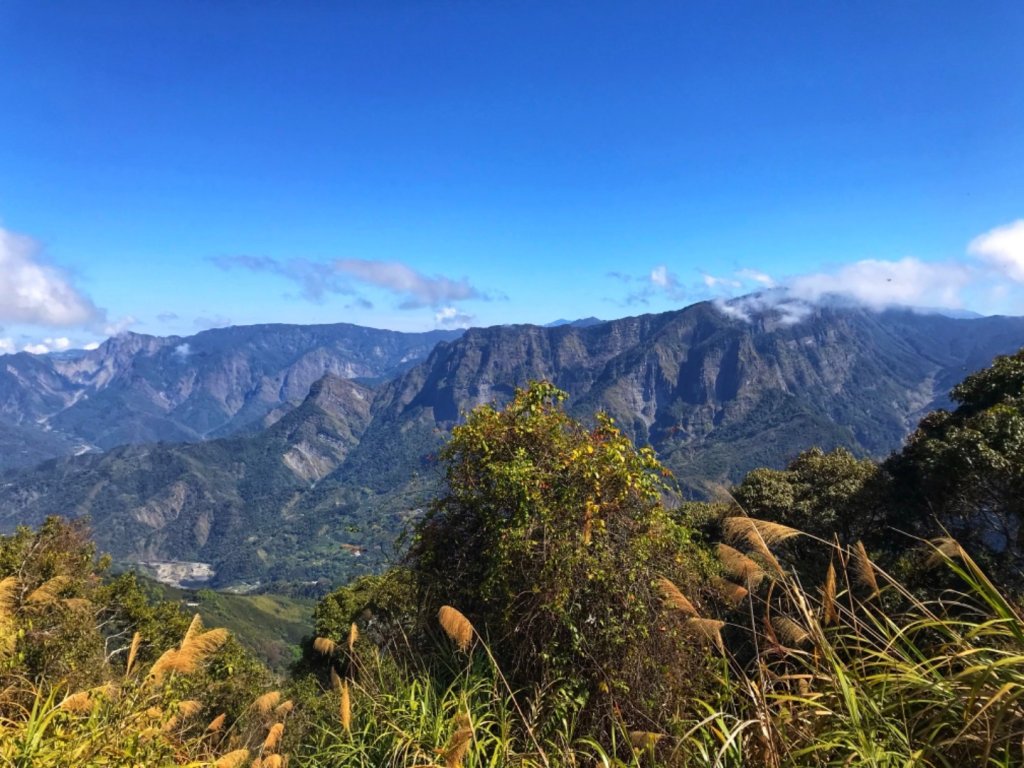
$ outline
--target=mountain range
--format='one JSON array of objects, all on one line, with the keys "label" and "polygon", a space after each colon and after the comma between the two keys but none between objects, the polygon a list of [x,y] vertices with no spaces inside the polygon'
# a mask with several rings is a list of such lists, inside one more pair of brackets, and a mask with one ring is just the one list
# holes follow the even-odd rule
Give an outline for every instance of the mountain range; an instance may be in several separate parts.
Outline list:
[{"label": "mountain range", "polygon": [[193,442],[259,428],[261,420],[274,409],[302,401],[313,383],[326,374],[372,382],[387,381],[421,361],[439,341],[455,339],[462,331],[404,333],[343,324],[313,326],[261,325],[208,330],[190,337],[156,337],[129,332],[110,339],[94,350],[71,354],[41,356],[23,353],[0,356],[0,468],[32,466],[47,458],[146,442]]},{"label": "mountain range", "polygon": [[[209,564],[215,585],[262,582],[337,581],[362,572],[399,553],[394,539],[420,511],[441,476],[431,458],[463,413],[480,403],[503,402],[530,379],[549,379],[568,393],[568,410],[585,421],[603,409],[638,443],[652,446],[689,494],[699,495],[708,483],[736,480],[756,466],[781,466],[807,446],[847,447],[859,455],[883,456],[897,447],[925,412],[948,405],[947,393],[963,376],[1024,345],[1024,317],[956,318],[898,310],[875,312],[853,307],[816,307],[798,318],[768,308],[743,319],[707,301],[674,312],[550,327],[518,325],[414,335],[343,326],[258,326],[211,331],[189,338],[122,337],[77,360],[54,362],[17,354],[17,370],[2,380],[5,423],[18,429],[0,436],[9,442],[27,433],[40,442],[29,450],[57,452],[88,443],[106,451],[90,450],[5,474],[0,489],[0,527],[39,520],[47,514],[90,515],[99,545],[126,562],[181,561]],[[20,382],[50,382],[56,394],[34,383],[18,388]],[[81,388],[77,401],[65,381]]]}]

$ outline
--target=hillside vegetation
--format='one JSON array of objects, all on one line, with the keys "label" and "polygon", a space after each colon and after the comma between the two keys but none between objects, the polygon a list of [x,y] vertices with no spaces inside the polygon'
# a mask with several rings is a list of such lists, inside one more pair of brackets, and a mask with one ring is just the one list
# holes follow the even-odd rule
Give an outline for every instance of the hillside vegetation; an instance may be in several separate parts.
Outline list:
[{"label": "hillside vegetation", "polygon": [[[0,756],[11,764],[341,766],[680,766],[1012,766],[1024,763],[1024,616],[1021,605],[1021,494],[1024,477],[1024,350],[968,378],[953,390],[954,410],[928,415],[900,451],[879,464],[843,451],[808,450],[784,469],[756,470],[712,501],[675,503],[674,482],[649,448],[637,448],[608,416],[586,427],[564,412],[564,394],[545,382],[519,389],[505,407],[480,406],[453,432],[440,457],[446,476],[399,565],[331,592],[315,609],[316,635],[282,688],[256,698],[267,682],[243,655],[218,664],[229,641],[182,618],[153,620],[168,608],[131,599],[130,577],[105,583],[101,566],[79,539],[73,574],[40,541],[78,535],[59,521],[3,540],[0,567],[11,646],[5,649]],[[224,731],[206,725],[218,710],[225,712]]]}]

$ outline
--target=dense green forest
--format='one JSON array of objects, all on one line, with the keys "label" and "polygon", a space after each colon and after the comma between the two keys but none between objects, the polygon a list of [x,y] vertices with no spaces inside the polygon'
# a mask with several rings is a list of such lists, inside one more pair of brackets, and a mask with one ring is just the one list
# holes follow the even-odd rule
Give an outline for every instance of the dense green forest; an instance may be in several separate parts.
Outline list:
[{"label": "dense green forest", "polygon": [[222,629],[206,629],[172,603],[149,600],[131,574],[112,579],[80,526],[52,519],[0,541],[0,765],[432,766],[1008,766],[1024,764],[1024,528],[1024,350],[969,377],[951,392],[956,408],[927,415],[902,449],[881,462],[810,448],[781,470],[754,469],[735,487],[712,490],[711,501],[687,502],[650,449],[637,449],[608,416],[585,426],[565,413],[562,392],[543,382],[519,390],[505,408],[477,407],[440,452],[445,484],[420,521],[400,565],[339,587],[316,606],[315,629],[286,678],[275,677]]}]

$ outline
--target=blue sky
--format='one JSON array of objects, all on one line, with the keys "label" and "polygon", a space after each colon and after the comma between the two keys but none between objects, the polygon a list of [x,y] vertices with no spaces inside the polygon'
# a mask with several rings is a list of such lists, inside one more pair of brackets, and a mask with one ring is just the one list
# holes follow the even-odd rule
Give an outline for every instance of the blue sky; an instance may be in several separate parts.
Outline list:
[{"label": "blue sky", "polygon": [[85,344],[120,330],[183,335],[216,325],[268,322],[347,322],[409,330],[660,311],[769,285],[810,301],[839,291],[874,306],[898,303],[1024,315],[1024,4],[1019,2],[639,3],[577,2],[47,2],[4,0],[0,13],[0,351]]}]

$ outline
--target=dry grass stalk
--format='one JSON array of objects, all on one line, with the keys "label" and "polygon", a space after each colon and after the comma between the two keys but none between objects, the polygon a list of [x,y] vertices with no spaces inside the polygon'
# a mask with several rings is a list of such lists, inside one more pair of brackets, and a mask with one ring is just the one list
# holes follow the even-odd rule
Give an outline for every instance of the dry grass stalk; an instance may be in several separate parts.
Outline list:
[{"label": "dry grass stalk", "polygon": [[693,604],[679,589],[672,581],[664,577],[660,577],[657,581],[658,586],[662,594],[663,599],[666,605],[690,617],[698,617],[699,613]]},{"label": "dry grass stalk", "polygon": [[472,641],[474,632],[472,625],[466,617],[455,608],[446,605],[441,607],[438,614],[439,622],[446,633],[461,651],[467,652]]},{"label": "dry grass stalk", "polygon": [[340,691],[342,686],[342,680],[333,667],[330,670],[330,677],[331,685],[332,689],[336,691]]},{"label": "dry grass stalk", "polygon": [[742,602],[749,594],[748,589],[743,586],[736,583],[720,577],[715,577],[711,579],[711,585],[727,604],[735,606]]},{"label": "dry grass stalk", "polygon": [[342,726],[346,733],[351,733],[351,703],[349,687],[347,681],[343,681],[341,684],[339,708],[339,715]]},{"label": "dry grass stalk", "polygon": [[353,654],[355,645],[359,637],[359,631],[356,624],[353,622],[350,627],[348,638],[348,649],[350,654]]},{"label": "dry grass stalk", "polygon": [[93,609],[94,605],[92,602],[84,598],[74,597],[64,599],[62,602],[69,610],[77,612],[84,612]]},{"label": "dry grass stalk", "polygon": [[285,716],[291,713],[294,707],[294,704],[292,700],[287,700],[277,706],[274,711],[276,716],[280,718]]},{"label": "dry grass stalk", "polygon": [[472,725],[468,712],[463,711],[459,713],[455,719],[455,730],[442,751],[442,758],[446,768],[460,768],[471,743],[473,735]]},{"label": "dry grass stalk", "polygon": [[799,530],[777,523],[741,516],[735,516],[724,519],[722,523],[725,532],[729,539],[735,542],[744,541],[755,548],[758,542],[762,542],[768,546],[772,546],[800,534]]},{"label": "dry grass stalk", "polygon": [[823,623],[827,626],[838,624],[839,618],[836,600],[836,574],[834,566],[830,563],[827,570],[822,599],[823,619]]},{"label": "dry grass stalk", "polygon": [[65,711],[77,713],[89,712],[94,704],[89,691],[79,691],[66,697],[58,704],[59,708]]},{"label": "dry grass stalk", "polygon": [[270,712],[280,702],[281,696],[280,691],[270,691],[258,697],[253,703],[253,707],[259,714],[264,715]]},{"label": "dry grass stalk", "polygon": [[871,591],[871,596],[874,597],[880,594],[879,586],[874,571],[874,566],[870,559],[862,542],[858,540],[853,548],[852,561],[855,578],[862,586],[868,587]]},{"label": "dry grass stalk", "polygon": [[178,705],[178,713],[184,718],[191,718],[198,714],[202,708],[202,702],[195,700],[183,700]]},{"label": "dry grass stalk", "polygon": [[15,609],[18,580],[16,576],[8,576],[0,581],[0,621],[4,621],[9,618],[12,617]]},{"label": "dry grass stalk", "polygon": [[717,547],[718,558],[727,574],[743,582],[748,589],[755,589],[760,585],[766,574],[758,563],[738,550],[721,542]]},{"label": "dry grass stalk", "polygon": [[771,623],[776,632],[777,636],[783,642],[790,646],[800,646],[806,643],[810,638],[810,633],[797,623],[797,622],[786,616],[776,616],[772,618]]},{"label": "dry grass stalk", "polygon": [[637,730],[629,732],[630,741],[633,748],[639,750],[648,750],[653,749],[658,742],[664,737],[664,734],[654,732]]},{"label": "dry grass stalk", "polygon": [[197,634],[202,631],[202,621],[199,613],[196,613],[187,629],[182,641],[182,645],[185,645],[193,635]]},{"label": "dry grass stalk", "polygon": [[224,726],[226,719],[226,713],[221,713],[212,720],[207,726],[205,730],[207,732],[219,732]]},{"label": "dry grass stalk", "polygon": [[333,655],[337,648],[337,644],[329,638],[323,637],[316,637],[313,643],[313,647],[315,651],[323,655],[328,656]]},{"label": "dry grass stalk", "polygon": [[126,675],[130,674],[133,668],[142,639],[140,632],[135,632],[131,642],[127,659],[125,673]]},{"label": "dry grass stalk", "polygon": [[271,726],[267,736],[263,743],[262,748],[264,751],[271,752],[275,750],[280,742],[284,728],[284,723],[277,722]]},{"label": "dry grass stalk", "polygon": [[51,603],[57,599],[57,595],[67,584],[69,580],[66,576],[58,575],[46,581],[30,593],[26,598],[27,603],[38,605],[43,605]]},{"label": "dry grass stalk", "polygon": [[718,650],[724,653],[724,643],[721,636],[721,630],[725,623],[719,620],[698,618],[694,617],[687,620],[686,625],[689,630],[697,637],[703,640],[713,643]]},{"label": "dry grass stalk", "polygon": [[948,559],[963,559],[964,551],[956,540],[949,537],[943,537],[930,541],[934,548],[926,563],[927,567],[935,567],[942,564]]},{"label": "dry grass stalk", "polygon": [[249,750],[243,748],[225,754],[213,763],[214,768],[238,768],[248,761],[250,756]]}]

